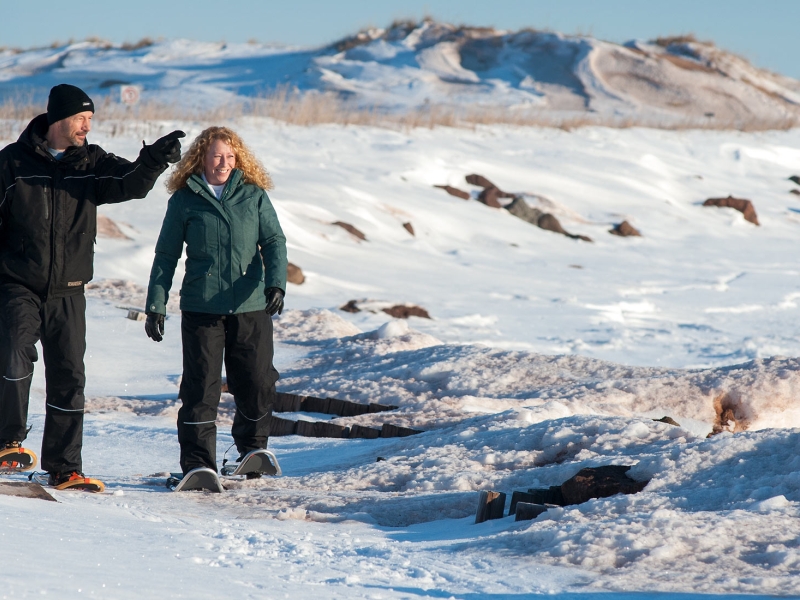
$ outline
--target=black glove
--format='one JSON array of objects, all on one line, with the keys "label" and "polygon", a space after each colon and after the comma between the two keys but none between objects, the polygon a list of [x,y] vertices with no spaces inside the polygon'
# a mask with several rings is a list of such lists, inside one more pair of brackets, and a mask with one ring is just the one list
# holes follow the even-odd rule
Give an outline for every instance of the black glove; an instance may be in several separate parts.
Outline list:
[{"label": "black glove", "polygon": [[280,288],[274,287],[270,287],[265,290],[265,294],[267,302],[266,311],[270,316],[274,316],[276,313],[281,315],[284,305],[284,293]]},{"label": "black glove", "polygon": [[175,163],[179,161],[181,157],[181,145],[179,139],[185,137],[186,134],[180,130],[176,130],[160,138],[149,146],[144,144],[139,156],[151,167],[160,167],[170,163]]},{"label": "black glove", "polygon": [[148,312],[145,324],[145,331],[148,337],[157,342],[162,341],[164,332],[165,315],[156,313]]}]

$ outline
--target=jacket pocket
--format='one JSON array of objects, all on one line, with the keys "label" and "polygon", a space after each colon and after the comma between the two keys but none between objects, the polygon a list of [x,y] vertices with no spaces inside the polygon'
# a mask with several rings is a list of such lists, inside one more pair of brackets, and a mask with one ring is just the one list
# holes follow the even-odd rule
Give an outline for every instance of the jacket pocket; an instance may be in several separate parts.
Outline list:
[{"label": "jacket pocket", "polygon": [[91,280],[93,273],[94,241],[94,233],[82,232],[68,236],[68,240],[65,249],[64,285],[71,286],[84,284]]},{"label": "jacket pocket", "polygon": [[205,262],[187,261],[186,272],[182,284],[180,292],[181,297],[195,302],[207,300],[209,292],[210,284],[209,280],[213,279],[212,274],[213,265],[209,262]]}]

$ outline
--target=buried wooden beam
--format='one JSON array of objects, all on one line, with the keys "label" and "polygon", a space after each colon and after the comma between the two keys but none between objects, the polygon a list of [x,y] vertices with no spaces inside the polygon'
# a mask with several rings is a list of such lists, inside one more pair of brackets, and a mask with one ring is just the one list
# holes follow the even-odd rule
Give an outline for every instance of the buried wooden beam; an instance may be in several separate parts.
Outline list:
[{"label": "buried wooden beam", "polygon": [[397,406],[374,403],[361,403],[333,398],[324,398],[280,392],[276,392],[276,397],[273,408],[273,412],[312,412],[347,417],[396,410]]},{"label": "buried wooden beam", "polygon": [[534,519],[549,509],[547,505],[525,502],[516,502],[515,509],[515,521],[530,520]]},{"label": "buried wooden beam", "polygon": [[422,433],[423,431],[408,428],[389,424],[384,424],[381,429],[366,426],[356,425],[347,426],[327,421],[313,421],[285,419],[272,415],[270,421],[270,435],[275,437],[293,435],[298,435],[306,437],[330,438],[367,439],[402,437]]},{"label": "buried wooden beam", "polygon": [[506,498],[506,494],[502,492],[487,491],[480,492],[475,521],[476,524],[484,522],[488,520],[503,518],[503,514]]}]

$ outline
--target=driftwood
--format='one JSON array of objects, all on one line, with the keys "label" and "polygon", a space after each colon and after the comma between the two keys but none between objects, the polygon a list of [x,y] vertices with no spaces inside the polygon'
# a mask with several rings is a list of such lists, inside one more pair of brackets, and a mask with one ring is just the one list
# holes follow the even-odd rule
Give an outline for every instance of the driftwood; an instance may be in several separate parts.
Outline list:
[{"label": "driftwood", "polygon": [[501,492],[487,491],[480,492],[476,515],[475,524],[481,523],[487,520],[498,519],[502,518],[505,504],[506,494]]}]

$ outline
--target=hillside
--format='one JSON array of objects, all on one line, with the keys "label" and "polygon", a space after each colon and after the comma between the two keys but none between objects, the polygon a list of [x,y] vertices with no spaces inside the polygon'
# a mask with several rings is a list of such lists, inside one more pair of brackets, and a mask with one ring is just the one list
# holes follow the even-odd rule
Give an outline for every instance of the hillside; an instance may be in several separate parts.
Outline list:
[{"label": "hillside", "polygon": [[117,98],[120,83],[143,85],[144,98],[165,107],[193,107],[205,110],[227,105],[229,111],[255,111],[259,99],[295,89],[301,94],[328,93],[348,107],[396,113],[445,109],[477,121],[510,119],[555,124],[571,121],[617,125],[686,126],[721,128],[782,128],[795,124],[800,113],[800,82],[762,70],[712,44],[685,37],[613,44],[589,37],[530,30],[510,32],[424,21],[417,23],[397,23],[386,29],[371,29],[320,48],[295,48],[258,44],[201,43],[188,40],[150,41],[122,48],[97,40],[23,51],[5,49],[0,54],[0,98],[6,101],[40,100],[53,84],[68,81],[84,88],[95,97]]}]

